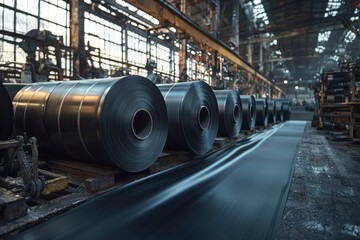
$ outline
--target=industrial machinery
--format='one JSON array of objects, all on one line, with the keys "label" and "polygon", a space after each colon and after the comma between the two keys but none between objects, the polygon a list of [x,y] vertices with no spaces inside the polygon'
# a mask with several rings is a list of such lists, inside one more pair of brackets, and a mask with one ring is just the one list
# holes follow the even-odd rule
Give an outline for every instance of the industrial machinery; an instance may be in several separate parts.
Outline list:
[{"label": "industrial machinery", "polygon": [[[29,83],[34,82],[44,82],[48,81],[51,76],[55,79],[59,80],[63,80],[63,70],[61,64],[61,47],[63,44],[63,37],[54,35],[50,31],[34,29],[25,34],[27,38],[20,42],[19,45],[27,54],[25,63],[21,73],[21,82]],[[37,51],[39,51],[39,55],[37,56]]]},{"label": "industrial machinery", "polygon": [[315,89],[315,93],[317,102],[316,105],[319,109],[318,113],[319,115],[319,128],[332,128],[348,130],[349,134],[349,137],[356,141],[360,141],[360,60],[351,63],[341,64],[341,71],[325,73],[321,74],[320,78],[320,87]]}]

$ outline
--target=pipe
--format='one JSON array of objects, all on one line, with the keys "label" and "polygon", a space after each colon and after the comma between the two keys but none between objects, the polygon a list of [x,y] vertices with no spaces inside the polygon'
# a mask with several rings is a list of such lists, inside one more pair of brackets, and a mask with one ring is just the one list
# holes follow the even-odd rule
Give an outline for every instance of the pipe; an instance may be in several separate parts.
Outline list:
[{"label": "pipe", "polygon": [[256,99],[256,124],[254,125],[262,127],[267,128],[268,124],[268,104],[267,99]]},{"label": "pipe", "polygon": [[206,153],[212,148],[217,133],[219,120],[217,100],[212,90],[209,85],[202,81],[197,81],[193,82],[186,82],[171,84],[161,84],[157,85],[161,92],[165,100],[167,108],[169,123],[169,127],[168,136],[166,144],[166,148],[177,150],[187,150],[199,155]]},{"label": "pipe", "polygon": [[241,129],[244,130],[254,130],[255,126],[256,118],[256,104],[254,96],[250,95],[240,95],[241,100],[242,104],[243,116],[242,126]]},{"label": "pipe", "polygon": [[18,133],[26,131],[29,136],[37,136],[40,146],[48,150],[52,153],[69,156],[73,158],[116,166],[128,172],[137,172],[145,170],[153,164],[160,154],[165,144],[167,133],[167,122],[166,106],[162,96],[155,84],[143,77],[137,76],[127,76],[119,78],[73,81],[58,83],[41,83],[24,88],[18,92],[14,99],[16,124],[14,130]]},{"label": "pipe", "polygon": [[242,109],[241,100],[239,94],[234,90],[215,90],[214,92],[217,99],[219,114],[219,125],[217,135],[220,136],[226,136],[234,138],[239,135],[242,123]]}]

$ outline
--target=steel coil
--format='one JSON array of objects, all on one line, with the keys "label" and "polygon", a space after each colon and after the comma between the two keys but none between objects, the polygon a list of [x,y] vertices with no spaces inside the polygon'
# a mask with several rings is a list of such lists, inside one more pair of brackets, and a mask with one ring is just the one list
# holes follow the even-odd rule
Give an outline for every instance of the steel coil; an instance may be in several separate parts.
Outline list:
[{"label": "steel coil", "polygon": [[22,135],[25,133],[31,137],[35,136],[40,144],[42,146],[50,143],[50,139],[48,136],[47,130],[45,126],[45,120],[44,116],[45,112],[46,104],[48,100],[49,96],[56,86],[62,82],[52,82],[50,83],[41,83],[29,85],[22,88],[17,92],[13,99],[14,113],[14,123],[15,133],[18,135]]},{"label": "steel coil", "polygon": [[282,117],[282,121],[286,121],[290,120],[291,113],[291,109],[290,100],[288,99],[284,99],[284,98],[282,99],[276,99],[277,102],[281,102],[282,104],[282,110],[281,108],[283,119]]},{"label": "steel coil", "polygon": [[16,124],[14,129],[19,133],[26,131],[29,135],[38,137],[39,145],[53,153],[60,154],[65,153],[72,158],[113,165],[129,172],[139,172],[151,166],[159,156],[165,144],[167,133],[167,121],[166,106],[162,96],[155,84],[145,78],[137,76],[128,76],[120,78],[63,82],[63,83],[38,84],[24,88],[18,92],[14,99]]},{"label": "steel coil", "polygon": [[4,83],[4,87],[5,87],[12,101],[13,98],[14,100],[14,98],[17,93],[18,92],[24,87],[31,85],[32,84],[26,83]]},{"label": "steel coil", "polygon": [[218,114],[218,107],[216,98],[212,90],[209,85],[202,81],[197,81],[195,82],[188,82],[172,84],[163,84],[157,85],[159,88],[165,100],[167,108],[169,123],[169,130],[166,145],[167,149],[182,150],[187,150],[200,155],[209,151],[214,143],[218,128],[219,117]]},{"label": "steel coil", "polygon": [[268,104],[267,99],[256,99],[256,126],[264,127],[266,128],[268,124]]},{"label": "steel coil", "polygon": [[274,100],[268,100],[268,123],[276,123],[276,105]]},{"label": "steel coil", "polygon": [[[10,139],[11,137],[13,127],[13,108],[11,99],[7,91],[1,82],[0,83],[0,134],[0,141],[5,141]],[[0,162],[3,157],[5,150],[1,149],[0,152]]]},{"label": "steel coil", "polygon": [[279,122],[283,122],[283,102],[278,100],[279,99],[274,100],[275,104],[274,102],[275,105],[276,111],[276,121]]},{"label": "steel coil", "polygon": [[256,104],[254,96],[250,95],[240,95],[240,96],[242,104],[243,117],[241,130],[254,130],[255,126],[256,118]]},{"label": "steel coil", "polygon": [[241,100],[239,94],[234,90],[215,90],[214,92],[217,100],[219,113],[219,125],[217,134],[218,136],[237,137],[240,132],[242,121],[242,111]]}]

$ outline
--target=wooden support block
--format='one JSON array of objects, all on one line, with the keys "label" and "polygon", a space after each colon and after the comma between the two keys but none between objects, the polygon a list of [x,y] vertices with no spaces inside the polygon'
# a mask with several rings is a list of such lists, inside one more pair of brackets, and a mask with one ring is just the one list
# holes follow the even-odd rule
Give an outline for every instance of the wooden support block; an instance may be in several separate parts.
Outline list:
[{"label": "wooden support block", "polygon": [[85,180],[85,186],[88,191],[92,192],[96,192],[107,189],[114,186],[115,184],[115,178],[110,176],[107,177],[101,177],[93,178],[89,178]]},{"label": "wooden support block", "polygon": [[68,186],[68,178],[65,176],[64,176],[47,171],[40,169],[38,170],[39,174],[45,176],[46,179],[45,184],[44,190],[42,192],[43,194],[47,194],[63,190],[67,188]]},{"label": "wooden support block", "polygon": [[0,188],[0,223],[5,223],[5,222],[13,220],[26,215],[28,207],[26,203],[24,198],[20,196],[13,193],[12,192],[2,188]]}]

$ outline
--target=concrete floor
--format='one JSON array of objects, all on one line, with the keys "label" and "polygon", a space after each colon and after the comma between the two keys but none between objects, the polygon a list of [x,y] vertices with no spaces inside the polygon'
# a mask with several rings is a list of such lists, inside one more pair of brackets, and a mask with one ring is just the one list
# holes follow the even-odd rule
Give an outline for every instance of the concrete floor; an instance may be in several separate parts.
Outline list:
[{"label": "concrete floor", "polygon": [[282,220],[276,238],[277,239],[360,239],[360,145],[348,140],[346,141],[333,141],[327,139],[331,132],[324,131],[313,129],[308,121],[299,150],[291,185]]}]

